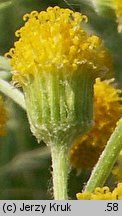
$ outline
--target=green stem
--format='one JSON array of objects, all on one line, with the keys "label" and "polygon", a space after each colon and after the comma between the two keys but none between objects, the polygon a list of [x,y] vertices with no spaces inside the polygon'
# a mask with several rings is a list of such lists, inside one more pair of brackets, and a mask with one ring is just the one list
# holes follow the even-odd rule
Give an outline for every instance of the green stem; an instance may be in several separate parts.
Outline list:
[{"label": "green stem", "polygon": [[86,186],[85,191],[93,192],[96,187],[102,187],[104,184],[111,171],[116,160],[118,155],[122,148],[122,119],[121,119],[118,124],[115,130],[111,136],[97,164],[92,172],[91,176]]},{"label": "green stem", "polygon": [[2,79],[0,79],[0,91],[4,94],[9,97],[16,103],[20,105],[24,110],[26,109],[24,97],[23,95],[19,90],[15,89],[15,87],[11,85],[7,82]]},{"label": "green stem", "polygon": [[53,171],[53,183],[54,199],[57,200],[66,200],[68,199],[67,190],[69,167],[69,163],[68,150],[67,145],[64,145],[62,146],[54,144],[54,145],[51,146],[52,163]]}]

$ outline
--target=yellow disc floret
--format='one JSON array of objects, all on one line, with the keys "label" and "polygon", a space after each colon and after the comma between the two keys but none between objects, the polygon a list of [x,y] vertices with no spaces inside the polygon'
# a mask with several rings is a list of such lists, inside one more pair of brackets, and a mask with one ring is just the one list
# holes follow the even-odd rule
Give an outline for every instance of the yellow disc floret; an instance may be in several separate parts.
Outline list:
[{"label": "yellow disc floret", "polygon": [[2,98],[0,95],[0,136],[6,135],[5,134],[5,127],[4,129],[5,125],[5,124],[7,120],[7,114],[5,110],[4,103]]},{"label": "yellow disc floret", "polygon": [[119,183],[115,189],[111,192],[108,186],[107,188],[106,186],[102,188],[99,188],[99,187],[95,189],[93,193],[87,192],[79,193],[76,195],[78,200],[122,200],[122,183]]},{"label": "yellow disc floret", "polygon": [[41,73],[41,71],[49,72],[53,72],[66,71],[66,73],[71,73],[78,70],[82,70],[85,71],[89,69],[91,73],[95,74],[95,77],[106,74],[111,66],[110,59],[109,55],[107,51],[104,47],[100,38],[96,36],[90,36],[83,30],[82,25],[83,20],[87,21],[87,17],[69,9],[64,9],[57,7],[50,7],[45,11],[40,12],[34,11],[30,14],[26,14],[24,17],[24,20],[28,19],[24,26],[16,32],[16,36],[19,37],[19,41],[15,42],[15,47],[10,50],[8,54],[11,58],[12,56],[11,63],[15,71],[12,79],[22,85],[28,80],[28,75],[32,77],[36,76],[37,73]]},{"label": "yellow disc floret", "polygon": [[112,80],[106,81],[100,81],[100,79],[96,79],[96,82],[94,86],[94,125],[92,129],[86,134],[82,137],[78,139],[71,149],[71,154],[70,154],[72,166],[78,168],[92,168],[95,164],[97,161],[107,142],[107,141],[114,130],[116,125],[116,123],[120,118],[122,115],[122,106],[120,102],[121,98],[119,95],[121,92],[121,90],[117,89],[112,86]]}]

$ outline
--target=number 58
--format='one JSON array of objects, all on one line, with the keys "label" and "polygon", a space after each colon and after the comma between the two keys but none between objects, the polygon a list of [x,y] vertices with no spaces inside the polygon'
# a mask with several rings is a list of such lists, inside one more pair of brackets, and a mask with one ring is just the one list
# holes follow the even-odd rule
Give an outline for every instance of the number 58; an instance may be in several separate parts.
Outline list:
[{"label": "number 58", "polygon": [[107,203],[107,211],[118,211],[118,203]]}]

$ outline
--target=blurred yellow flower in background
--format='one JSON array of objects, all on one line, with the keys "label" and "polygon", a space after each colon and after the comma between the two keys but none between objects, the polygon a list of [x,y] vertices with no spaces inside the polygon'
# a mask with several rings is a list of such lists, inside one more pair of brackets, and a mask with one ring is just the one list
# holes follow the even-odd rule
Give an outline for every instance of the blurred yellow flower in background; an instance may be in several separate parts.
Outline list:
[{"label": "blurred yellow flower in background", "polygon": [[78,200],[122,200],[122,183],[118,183],[117,187],[111,192],[109,188],[109,187],[106,186],[102,188],[99,187],[95,189],[93,193],[89,192],[78,193],[77,196],[76,194]]},{"label": "blurred yellow flower in background", "polygon": [[5,109],[3,100],[1,94],[0,96],[0,136],[6,135],[5,134],[5,124],[7,120],[7,114]]},{"label": "blurred yellow flower in background", "polygon": [[113,80],[104,81],[100,81],[100,79],[96,79],[96,82],[94,86],[94,125],[92,129],[86,134],[78,139],[74,144],[71,149],[70,154],[70,158],[72,166],[78,169],[82,168],[86,168],[88,169],[93,167],[96,163],[107,142],[107,141],[114,130],[117,122],[120,118],[122,115],[122,106],[120,102],[122,100],[120,96],[121,92],[122,93],[120,89],[115,88],[114,85]]}]

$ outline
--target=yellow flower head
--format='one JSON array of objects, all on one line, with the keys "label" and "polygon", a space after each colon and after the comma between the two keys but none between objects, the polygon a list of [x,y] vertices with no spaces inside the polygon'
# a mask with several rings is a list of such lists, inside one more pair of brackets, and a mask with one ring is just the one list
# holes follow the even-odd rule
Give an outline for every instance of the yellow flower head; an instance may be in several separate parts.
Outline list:
[{"label": "yellow flower head", "polygon": [[99,188],[99,187],[95,189],[93,193],[87,192],[79,193],[76,195],[78,200],[122,200],[122,183],[119,183],[115,189],[111,192],[108,186],[107,188],[106,186],[102,188]]},{"label": "yellow flower head", "polygon": [[122,105],[118,102],[122,99],[118,96],[121,92],[121,90],[115,88],[111,85],[111,81],[100,81],[100,79],[96,79],[96,82],[94,86],[94,125],[92,129],[85,135],[79,139],[77,141],[72,147],[71,150],[71,163],[73,167],[80,168],[92,168],[95,164],[97,161],[107,142],[107,141],[114,130],[116,123],[120,118],[122,115]]},{"label": "yellow flower head", "polygon": [[12,79],[22,85],[28,80],[28,74],[31,78],[42,71],[53,72],[66,71],[66,73],[70,73],[74,71],[90,69],[95,76],[105,75],[108,71],[111,66],[111,63],[109,55],[107,51],[104,47],[100,38],[96,36],[90,36],[84,31],[82,27],[82,23],[84,20],[87,21],[87,17],[69,9],[63,9],[56,6],[55,8],[50,7],[45,11],[40,12],[34,11],[30,14],[26,14],[23,19],[27,21],[23,27],[15,33],[18,38],[19,36],[19,41],[15,42],[15,47],[10,50],[8,54],[12,57],[11,64],[15,71]]},{"label": "yellow flower head", "polygon": [[3,101],[1,95],[0,98],[0,136],[6,135],[5,134],[5,127],[4,129],[5,125],[5,124],[7,120],[7,114],[5,110]]}]

